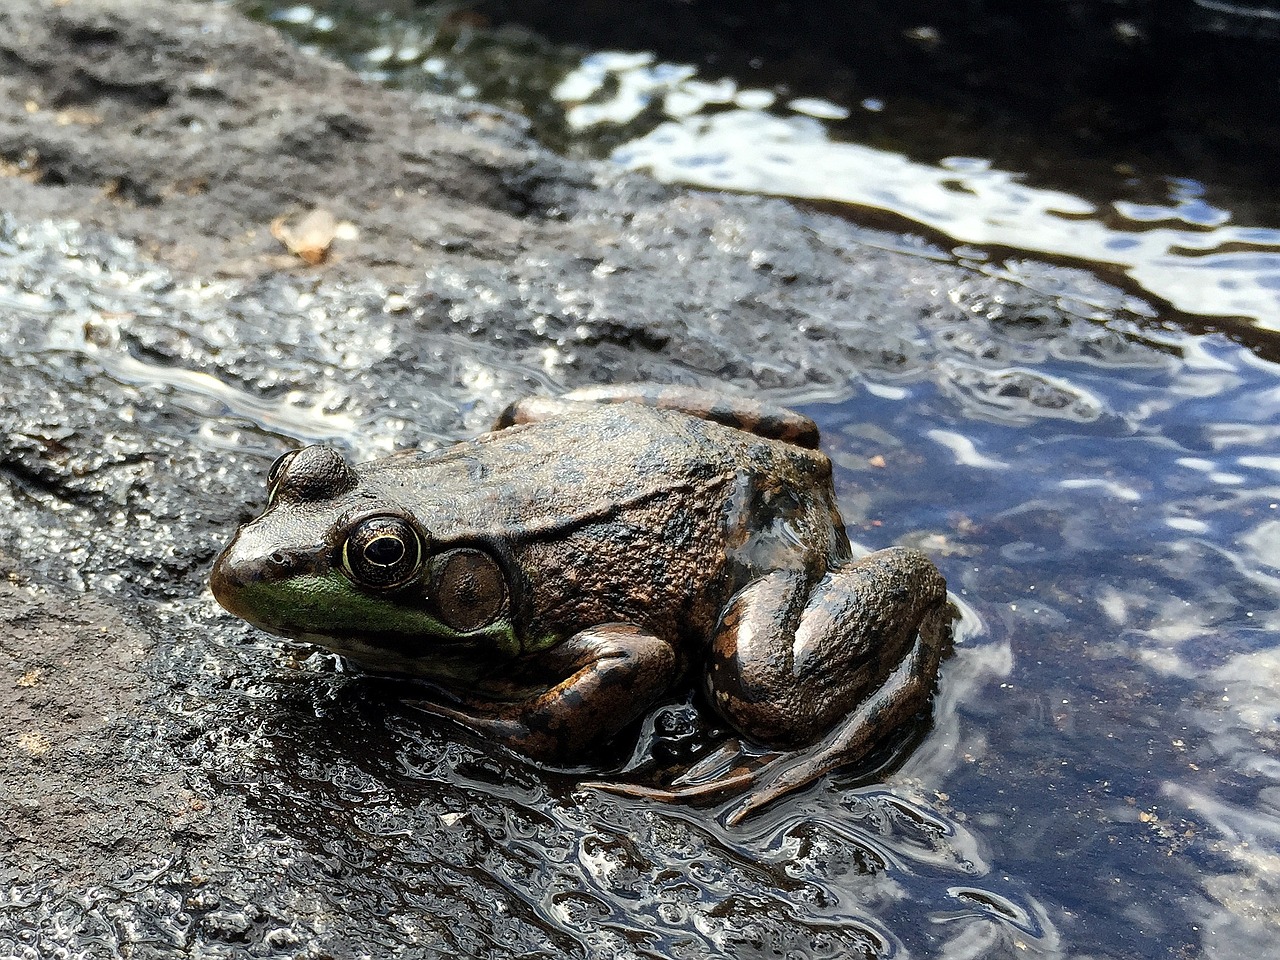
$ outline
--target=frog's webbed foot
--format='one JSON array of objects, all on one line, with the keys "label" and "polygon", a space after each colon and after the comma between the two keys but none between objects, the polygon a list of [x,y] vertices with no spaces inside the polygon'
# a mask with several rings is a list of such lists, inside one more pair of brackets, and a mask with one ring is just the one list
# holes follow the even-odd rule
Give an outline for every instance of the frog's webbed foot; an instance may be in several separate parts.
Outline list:
[{"label": "frog's webbed foot", "polygon": [[748,754],[737,740],[733,739],[721,745],[672,780],[669,786],[661,786],[613,781],[599,781],[581,784],[586,788],[621,795],[639,797],[670,803],[714,803],[749,788],[762,768],[783,755],[779,753]]}]

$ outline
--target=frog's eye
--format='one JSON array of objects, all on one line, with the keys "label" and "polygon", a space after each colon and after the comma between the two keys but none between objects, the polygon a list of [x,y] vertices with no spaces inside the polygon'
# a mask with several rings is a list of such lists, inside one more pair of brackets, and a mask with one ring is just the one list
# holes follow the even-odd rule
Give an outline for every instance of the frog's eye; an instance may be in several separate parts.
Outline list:
[{"label": "frog's eye", "polygon": [[279,483],[290,461],[294,458],[298,451],[292,449],[277,457],[270,468],[267,477],[268,499],[268,507],[274,503],[279,487]]},{"label": "frog's eye", "polygon": [[386,589],[402,585],[410,579],[419,569],[423,553],[420,538],[412,526],[399,517],[384,516],[365,519],[353,528],[343,545],[341,553],[342,565],[347,575],[360,584],[377,589]]}]

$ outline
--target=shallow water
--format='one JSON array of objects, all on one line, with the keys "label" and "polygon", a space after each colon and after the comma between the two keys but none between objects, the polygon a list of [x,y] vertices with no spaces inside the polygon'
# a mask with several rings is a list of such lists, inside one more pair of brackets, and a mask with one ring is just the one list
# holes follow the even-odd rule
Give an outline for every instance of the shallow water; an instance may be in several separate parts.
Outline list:
[{"label": "shallow water", "polygon": [[[869,782],[837,775],[732,831],[709,812],[608,797],[579,788],[579,777],[537,771],[407,709],[396,686],[339,672],[333,660],[241,629],[211,645],[212,625],[227,622],[209,597],[175,593],[157,629],[177,639],[154,669],[173,689],[169,710],[192,730],[181,760],[273,826],[277,840],[243,851],[244,863],[270,862],[279,874],[251,909],[192,893],[190,864],[167,863],[76,901],[47,899],[41,889],[8,891],[0,912],[42,912],[42,926],[17,938],[16,956],[76,937],[109,954],[129,933],[159,954],[236,955],[236,931],[266,927],[281,956],[306,949],[291,915],[324,914],[344,944],[375,956],[1090,957],[1272,957],[1280,915],[1280,373],[1260,338],[1194,332],[1152,306],[1142,327],[1108,318],[1089,275],[1042,271],[1028,253],[994,265],[1071,308],[1078,321],[1060,325],[1023,304],[985,302],[959,316],[939,310],[899,339],[850,319],[848,342],[867,346],[859,374],[823,393],[781,395],[820,421],[852,539],[866,546],[915,543],[936,557],[964,614],[955,654],[945,665],[932,727],[897,771]],[[519,382],[555,380],[541,363],[494,348],[477,362],[475,344],[426,333],[411,384],[444,383],[439,394],[385,416],[360,389],[369,370],[396,377],[403,326],[390,309],[318,332],[333,363],[323,371],[289,371],[288,357],[239,357],[226,313],[258,309],[210,283],[176,289],[186,364],[148,361],[149,294],[171,282],[142,268],[130,251],[85,252],[78,234],[4,229],[0,311],[37,318],[38,336],[0,338],[6,363],[66,362],[116,390],[162,391],[170,428],[197,460],[262,470],[285,441],[330,440],[365,458],[409,442],[435,444],[483,423]],[[994,191],[957,192],[975,219],[1001,223],[1000,245],[1043,252]],[[653,717],[645,734],[673,753],[708,735],[682,701]],[[433,47],[407,57],[409,26],[386,21],[366,60],[422,69]],[[1137,284],[1173,302],[1189,257],[1149,250],[1171,279],[1131,264]],[[323,291],[301,291],[270,305],[286,328],[327,314]],[[1266,269],[1236,278],[1253,322],[1269,325]],[[563,53],[544,57],[544,90],[558,89],[590,61]],[[883,154],[906,196],[938,174]],[[1191,211],[1170,229],[1200,236],[1235,227]],[[1117,237],[1126,226],[1079,209],[1084,238]],[[30,265],[58,261],[59,291],[29,289]],[[287,8],[276,18],[322,34],[316,8]],[[129,328],[83,325],[85,304],[104,317],[131,317]],[[441,56],[436,73],[465,81],[467,66]],[[1262,229],[1252,254],[1267,255],[1278,239]],[[460,384],[479,405],[459,415]],[[242,364],[243,383],[215,375]],[[522,49],[485,38],[472,47]],[[130,534],[141,553],[152,531]],[[1104,254],[1054,249],[1088,261]]]}]

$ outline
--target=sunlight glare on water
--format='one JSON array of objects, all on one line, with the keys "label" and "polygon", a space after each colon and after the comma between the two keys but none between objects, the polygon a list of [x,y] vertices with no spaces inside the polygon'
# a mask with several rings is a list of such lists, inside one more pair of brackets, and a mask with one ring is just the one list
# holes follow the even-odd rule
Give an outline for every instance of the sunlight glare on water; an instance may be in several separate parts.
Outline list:
[{"label": "sunlight glare on water", "polygon": [[849,104],[743,84],[731,77],[707,77],[691,64],[667,63],[644,51],[594,51],[584,55],[522,34],[451,26],[449,6],[428,3],[412,16],[365,14],[363,20],[338,2],[281,7],[239,0],[295,34],[307,48],[338,53],[370,80],[491,101],[522,110],[534,121],[535,133],[671,183],[843,204],[855,220],[867,211],[882,211],[962,245],[955,255],[979,263],[994,250],[1013,249],[1106,269],[1138,289],[1190,316],[1241,319],[1267,330],[1280,331],[1280,225],[1245,222],[1205,197],[1205,185],[1171,170],[1164,176],[1165,194],[1136,201],[1118,195],[1129,176],[1114,170],[1098,177],[1092,199],[1032,182],[1018,169],[1002,169],[981,155],[954,155],[934,162],[842,137],[837,125],[856,112],[889,115],[895,107],[874,96]]}]

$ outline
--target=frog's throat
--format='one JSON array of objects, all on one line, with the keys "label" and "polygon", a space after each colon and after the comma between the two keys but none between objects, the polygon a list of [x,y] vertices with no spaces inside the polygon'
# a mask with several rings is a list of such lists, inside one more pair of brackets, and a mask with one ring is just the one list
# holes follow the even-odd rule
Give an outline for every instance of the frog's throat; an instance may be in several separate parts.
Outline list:
[{"label": "frog's throat", "polygon": [[344,646],[343,640],[355,639],[372,648],[382,648],[409,659],[431,659],[433,641],[455,647],[462,644],[474,645],[477,656],[492,655],[515,658],[522,650],[510,619],[504,616],[479,629],[463,632],[446,625],[428,611],[399,603],[391,596],[373,596],[360,591],[342,574],[335,572],[328,575],[303,574],[283,582],[244,585],[228,609],[255,626],[275,634],[324,645],[327,638],[333,638],[336,646]]}]

